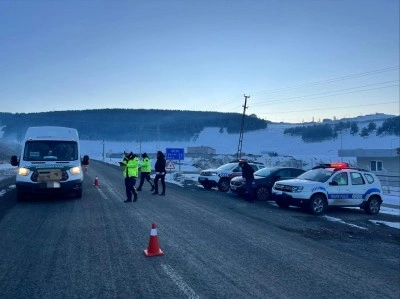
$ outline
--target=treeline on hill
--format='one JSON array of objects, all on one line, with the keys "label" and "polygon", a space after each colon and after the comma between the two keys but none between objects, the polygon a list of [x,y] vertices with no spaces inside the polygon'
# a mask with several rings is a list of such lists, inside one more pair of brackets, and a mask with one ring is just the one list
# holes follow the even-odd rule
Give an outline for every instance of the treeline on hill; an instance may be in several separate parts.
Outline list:
[{"label": "treeline on hill", "polygon": [[[158,140],[179,141],[189,141],[196,137],[206,127],[219,127],[221,132],[225,130],[229,133],[239,133],[242,121],[242,115],[237,113],[203,112],[174,110],[134,109],[100,109],[96,110],[62,111],[35,113],[0,113],[0,125],[5,127],[3,137],[13,137],[22,138],[27,128],[31,126],[63,126],[76,128],[79,132],[81,139],[87,139],[121,141],[125,140],[136,141],[154,141]],[[244,117],[244,131],[251,131],[267,128],[267,121],[253,115]]]},{"label": "treeline on hill", "polygon": [[298,126],[285,129],[283,134],[288,134],[292,136],[301,136],[304,142],[318,142],[338,138],[338,135],[344,130],[349,130],[352,135],[358,134],[362,137],[367,137],[375,131],[377,136],[392,135],[400,136],[400,116],[385,119],[380,127],[377,128],[377,126],[374,122],[370,122],[368,126],[364,127],[360,130],[357,122],[353,121],[348,121],[346,122],[340,121],[334,124],[330,124],[326,123],[322,124],[316,124],[305,126]]}]

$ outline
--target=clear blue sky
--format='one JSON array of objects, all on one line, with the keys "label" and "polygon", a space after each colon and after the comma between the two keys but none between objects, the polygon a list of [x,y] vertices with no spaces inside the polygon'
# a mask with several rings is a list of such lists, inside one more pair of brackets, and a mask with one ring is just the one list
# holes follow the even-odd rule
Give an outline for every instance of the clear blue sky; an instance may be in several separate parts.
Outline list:
[{"label": "clear blue sky", "polygon": [[111,0],[107,1],[57,0],[0,0],[0,111],[16,113],[113,108],[193,110],[198,111],[243,112],[244,94],[249,95],[247,112],[268,120],[294,122],[349,117],[374,113],[399,114],[399,0],[194,0]]}]

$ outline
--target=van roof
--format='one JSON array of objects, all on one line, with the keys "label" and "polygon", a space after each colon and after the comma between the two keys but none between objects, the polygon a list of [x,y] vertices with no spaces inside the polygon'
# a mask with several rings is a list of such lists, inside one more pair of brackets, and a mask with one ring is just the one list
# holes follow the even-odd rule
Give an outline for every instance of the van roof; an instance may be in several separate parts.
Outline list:
[{"label": "van roof", "polygon": [[51,126],[41,126],[37,127],[30,127],[28,128],[25,136],[25,140],[71,140],[78,141],[79,139],[77,130],[74,128],[63,127]]}]

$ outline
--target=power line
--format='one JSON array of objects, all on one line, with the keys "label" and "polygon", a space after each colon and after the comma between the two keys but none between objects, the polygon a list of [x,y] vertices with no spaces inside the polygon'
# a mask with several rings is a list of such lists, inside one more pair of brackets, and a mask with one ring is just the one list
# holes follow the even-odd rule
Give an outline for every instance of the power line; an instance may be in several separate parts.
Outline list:
[{"label": "power line", "polygon": [[[376,90],[393,87],[397,87],[400,85],[398,84],[394,85],[392,85],[374,88],[361,90],[357,91],[348,92],[344,93],[334,94],[322,96],[317,96],[311,97],[312,95],[296,97],[288,98],[289,99],[293,99],[288,101],[276,100],[273,102],[277,102],[280,104],[289,103],[294,102],[307,101],[324,98],[329,97],[346,95],[351,94],[368,91]],[[263,105],[260,102],[257,104],[253,106],[258,106],[265,105],[265,101]],[[297,100],[300,98],[304,98],[305,97],[309,97],[311,98],[301,100]],[[321,93],[319,94],[323,94],[325,93]],[[329,93],[331,92],[326,92]]]},{"label": "power line", "polygon": [[259,114],[266,115],[273,114],[292,113],[305,112],[318,111],[325,110],[342,109],[358,107],[373,106],[378,106],[390,104],[399,103],[398,101],[393,101],[391,102],[383,102],[371,104],[358,105],[344,106],[340,106],[329,108],[324,107],[324,108],[313,109],[299,110],[285,111],[281,111],[270,113],[261,113]]},{"label": "power line", "polygon": [[[400,66],[394,66],[380,69],[373,70],[365,72],[348,75],[334,78],[306,83],[297,85],[280,88],[273,89],[269,90],[255,92],[251,92],[252,96],[258,95],[288,91],[301,88],[321,85],[331,83],[362,77],[374,75],[392,71],[400,70]],[[224,106],[228,104],[232,104],[234,100],[235,100],[241,97],[236,97],[231,99],[210,107],[211,110],[216,109]],[[234,108],[228,110],[230,111],[237,111],[235,110],[241,106],[236,104]],[[378,84],[383,84],[381,83],[375,83]]]},{"label": "power line", "polygon": [[279,92],[284,91],[301,88],[305,87],[318,85],[336,82],[345,80],[377,74],[385,72],[399,70],[400,68],[399,66],[395,66],[397,67],[392,67],[381,69],[366,72],[349,75],[340,77],[334,78],[318,81],[301,84],[287,87],[268,90],[264,91],[254,92],[251,94],[256,95],[266,93],[275,92]]},{"label": "power line", "polygon": [[[287,101],[285,102],[285,100],[292,100],[302,98],[313,97],[312,99],[318,98],[322,98],[320,97],[316,97],[314,96],[324,95],[350,90],[362,88],[367,87],[396,82],[400,82],[399,80],[391,80],[393,81],[388,81],[371,84],[348,88],[330,91],[313,94],[306,95],[302,96],[298,96],[286,98],[271,100],[256,102],[251,106],[258,106],[266,104],[270,104],[275,102],[284,103],[291,102],[293,101]],[[396,85],[392,85],[369,89],[360,90],[347,93],[328,95],[329,96],[343,95],[352,93],[368,91],[384,88],[400,86],[398,84]],[[322,96],[322,97],[326,97],[327,96]]]}]

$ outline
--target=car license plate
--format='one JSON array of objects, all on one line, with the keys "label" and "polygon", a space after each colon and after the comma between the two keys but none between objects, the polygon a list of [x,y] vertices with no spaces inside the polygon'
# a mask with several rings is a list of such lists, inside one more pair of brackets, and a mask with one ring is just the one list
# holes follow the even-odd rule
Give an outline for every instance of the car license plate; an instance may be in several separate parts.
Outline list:
[{"label": "car license plate", "polygon": [[58,182],[47,182],[47,188],[60,188],[60,183]]}]

